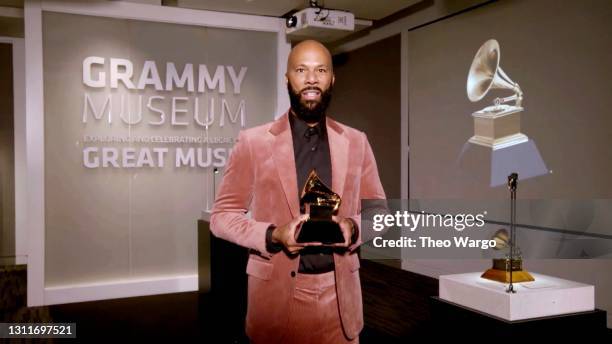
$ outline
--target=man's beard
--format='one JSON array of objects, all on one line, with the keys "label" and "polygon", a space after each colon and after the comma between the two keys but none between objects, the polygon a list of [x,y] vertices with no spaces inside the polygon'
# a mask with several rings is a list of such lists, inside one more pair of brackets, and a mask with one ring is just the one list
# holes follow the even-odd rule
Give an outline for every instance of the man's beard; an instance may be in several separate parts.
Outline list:
[{"label": "man's beard", "polygon": [[[329,87],[324,93],[319,87],[306,87],[298,92],[294,90],[289,82],[287,84],[289,96],[290,98],[291,108],[297,117],[308,123],[313,123],[320,122],[325,117],[325,113],[330,103],[332,94],[332,87],[331,83]],[[302,101],[301,93],[306,90],[316,90],[320,92],[320,101],[312,100],[306,100]]]}]

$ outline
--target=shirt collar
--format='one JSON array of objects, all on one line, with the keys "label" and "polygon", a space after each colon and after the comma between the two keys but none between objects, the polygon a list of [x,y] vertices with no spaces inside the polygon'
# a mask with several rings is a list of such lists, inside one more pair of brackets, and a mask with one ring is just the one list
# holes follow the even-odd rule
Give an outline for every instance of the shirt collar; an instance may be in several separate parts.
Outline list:
[{"label": "shirt collar", "polygon": [[[308,138],[316,133],[316,135],[320,138],[324,136],[326,131],[325,128],[326,121],[324,116],[319,123],[312,127],[311,127],[304,121],[299,118],[290,111],[288,115],[292,133],[295,138],[298,134],[299,136]],[[312,132],[314,129],[315,133]]]}]

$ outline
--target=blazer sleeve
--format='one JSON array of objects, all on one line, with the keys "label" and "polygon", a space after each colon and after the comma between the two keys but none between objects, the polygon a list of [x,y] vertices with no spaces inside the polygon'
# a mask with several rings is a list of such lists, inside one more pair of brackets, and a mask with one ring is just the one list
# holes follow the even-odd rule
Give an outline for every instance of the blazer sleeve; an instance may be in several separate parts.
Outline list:
[{"label": "blazer sleeve", "polygon": [[273,254],[266,250],[266,230],[273,223],[256,221],[246,216],[252,200],[255,180],[255,168],[247,135],[240,131],[237,141],[227,163],[212,211],[210,226],[212,233],[220,238],[259,252],[263,257],[269,257]]},{"label": "blazer sleeve", "polygon": [[[368,218],[362,219],[362,214],[368,214],[372,212],[376,212],[387,211],[386,196],[383,187],[381,183],[375,158],[371,147],[365,133],[361,133],[364,155],[361,169],[360,190],[358,204],[358,213],[350,218],[358,225],[358,232],[357,239],[353,244],[349,246],[349,251],[353,251],[363,243],[373,239],[373,237],[381,233],[375,233],[371,230],[372,226],[364,223],[362,221],[368,221]],[[380,200],[380,202],[369,202],[369,209],[361,209],[363,199],[374,200]]]}]

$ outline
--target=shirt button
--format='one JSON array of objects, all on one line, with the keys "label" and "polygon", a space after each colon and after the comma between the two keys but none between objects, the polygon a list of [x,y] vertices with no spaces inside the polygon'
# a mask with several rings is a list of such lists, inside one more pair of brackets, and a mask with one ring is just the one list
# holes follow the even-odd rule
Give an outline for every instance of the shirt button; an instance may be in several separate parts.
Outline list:
[{"label": "shirt button", "polygon": [[318,147],[314,146],[311,148],[311,151],[315,151],[317,148]]},{"label": "shirt button", "polygon": [[295,277],[296,274],[295,271],[291,271],[290,275],[292,276],[290,277]]}]

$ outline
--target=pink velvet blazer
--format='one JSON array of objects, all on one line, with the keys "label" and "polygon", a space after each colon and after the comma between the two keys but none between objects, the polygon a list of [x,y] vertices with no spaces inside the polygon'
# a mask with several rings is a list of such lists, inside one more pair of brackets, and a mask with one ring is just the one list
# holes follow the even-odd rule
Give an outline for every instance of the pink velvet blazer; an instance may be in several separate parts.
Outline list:
[{"label": "pink velvet blazer", "polygon": [[[282,251],[273,255],[266,250],[265,235],[266,229],[272,224],[281,226],[300,214],[296,172],[291,131],[287,112],[277,120],[260,126],[241,131],[228,161],[211,216],[211,231],[218,237],[251,249],[246,270],[248,277],[248,307],[246,323],[247,334],[254,341],[281,342],[289,317],[288,305],[293,295],[294,285],[294,276],[298,269],[299,257],[290,257]],[[373,152],[364,133],[335,121],[328,117],[326,121],[332,166],[332,190],[340,195],[342,200],[338,215],[351,218],[360,223],[361,199],[384,199],[385,195],[379,176]],[[360,230],[359,240],[344,254],[334,253],[336,284],[341,320],[345,334],[351,339],[357,337],[363,326],[362,298],[359,274],[359,259],[354,250],[362,243]],[[250,210],[250,218],[245,215]]]}]

